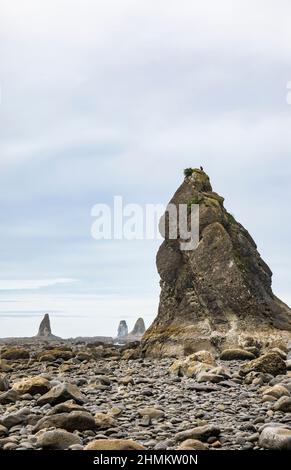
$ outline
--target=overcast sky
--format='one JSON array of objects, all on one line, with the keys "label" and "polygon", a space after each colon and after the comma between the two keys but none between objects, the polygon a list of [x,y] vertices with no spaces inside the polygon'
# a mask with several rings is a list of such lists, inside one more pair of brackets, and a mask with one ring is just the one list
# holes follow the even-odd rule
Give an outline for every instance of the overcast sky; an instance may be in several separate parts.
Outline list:
[{"label": "overcast sky", "polygon": [[210,176],[214,190],[226,196],[225,206],[246,226],[257,242],[259,250],[274,272],[274,291],[284,300],[291,303],[290,205],[291,191],[291,106],[287,104],[287,84],[291,79],[291,3],[287,0],[219,0],[0,0],[0,72],[1,91],[0,126],[0,336],[29,335],[36,333],[42,313],[50,312],[54,334],[65,336],[115,334],[119,320],[127,319],[130,329],[138,316],[143,316],[148,326],[157,312],[159,287],[155,264],[158,241],[96,241],[91,238],[91,207],[97,203],[111,203],[115,195],[122,195],[126,203],[166,203],[182,181],[184,167],[203,165]]}]

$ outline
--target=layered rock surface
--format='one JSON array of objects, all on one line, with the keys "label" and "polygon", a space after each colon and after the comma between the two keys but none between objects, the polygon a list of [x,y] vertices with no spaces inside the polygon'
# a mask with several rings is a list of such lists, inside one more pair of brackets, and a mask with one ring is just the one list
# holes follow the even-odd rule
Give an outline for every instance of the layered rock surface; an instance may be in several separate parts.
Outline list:
[{"label": "layered rock surface", "polygon": [[275,296],[272,291],[272,272],[259,254],[256,244],[248,232],[224,207],[224,198],[213,191],[209,178],[204,171],[195,169],[188,171],[184,181],[169,203],[176,205],[186,204],[190,213],[192,204],[199,204],[200,234],[197,248],[190,251],[182,251],[180,243],[182,239],[171,239],[166,235],[157,255],[157,267],[160,277],[161,292],[158,316],[143,337],[143,350],[145,354],[156,355],[183,355],[203,349],[213,350],[217,349],[222,350],[228,347],[252,346],[251,342],[257,341],[276,345],[277,341],[290,339],[291,323],[291,309]]}]

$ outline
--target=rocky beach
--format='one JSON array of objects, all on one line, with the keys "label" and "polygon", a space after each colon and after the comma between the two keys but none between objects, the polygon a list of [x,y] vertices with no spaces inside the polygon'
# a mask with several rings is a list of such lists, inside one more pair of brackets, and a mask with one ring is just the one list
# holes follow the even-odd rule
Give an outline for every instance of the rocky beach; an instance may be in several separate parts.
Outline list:
[{"label": "rocky beach", "polygon": [[180,359],[151,359],[144,357],[140,345],[133,343],[121,347],[105,344],[72,345],[61,343],[50,344],[37,342],[31,342],[22,347],[10,344],[2,345],[0,368],[0,448],[4,450],[53,449],[132,450],[137,449],[158,450],[212,450],[291,449],[291,352],[282,346],[261,351],[258,344],[236,350],[228,350],[216,357],[207,351],[202,351]]}]

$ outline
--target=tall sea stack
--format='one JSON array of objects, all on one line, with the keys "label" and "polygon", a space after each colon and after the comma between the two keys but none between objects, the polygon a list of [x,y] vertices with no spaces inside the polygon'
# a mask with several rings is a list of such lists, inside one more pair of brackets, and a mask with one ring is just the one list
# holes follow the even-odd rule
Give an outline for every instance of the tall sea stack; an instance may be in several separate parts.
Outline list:
[{"label": "tall sea stack", "polygon": [[120,338],[124,337],[128,335],[128,328],[127,324],[125,320],[121,320],[118,327],[117,337]]},{"label": "tall sea stack", "polygon": [[40,324],[39,329],[37,336],[40,337],[48,337],[52,336],[49,314],[45,314]]},{"label": "tall sea stack", "polygon": [[130,335],[140,337],[142,337],[146,330],[144,321],[142,317],[140,317],[136,322],[133,329],[130,334]]},{"label": "tall sea stack", "polygon": [[174,195],[170,202],[176,206],[186,204],[191,211],[191,204],[199,204],[200,217],[200,226],[199,243],[196,249],[182,252],[179,239],[173,240],[166,235],[157,255],[157,267],[161,280],[160,304],[157,317],[143,337],[142,346],[145,354],[154,356],[167,355],[179,356],[202,349],[215,350],[240,345],[255,339],[271,343],[280,339],[289,340],[291,328],[291,309],[275,296],[272,291],[272,272],[258,252],[256,244],[248,232],[224,207],[224,198],[213,191],[209,178],[203,170],[187,169],[184,181]]}]

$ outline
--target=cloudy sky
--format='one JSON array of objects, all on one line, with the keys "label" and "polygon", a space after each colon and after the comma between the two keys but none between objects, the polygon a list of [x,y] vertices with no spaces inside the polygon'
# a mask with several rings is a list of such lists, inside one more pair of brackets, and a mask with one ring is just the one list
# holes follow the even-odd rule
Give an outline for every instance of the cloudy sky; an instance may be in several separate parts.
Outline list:
[{"label": "cloudy sky", "polygon": [[115,334],[119,320],[126,319],[131,327],[138,316],[143,315],[148,326],[156,314],[159,289],[154,257],[160,241],[97,241],[91,238],[91,207],[97,203],[112,203],[114,195],[121,195],[129,203],[166,203],[181,182],[183,168],[202,164],[211,177],[214,189],[225,196],[227,208],[247,227],[258,243],[259,250],[274,272],[274,290],[284,300],[291,303],[290,205],[291,151],[291,107],[287,102],[287,84],[291,79],[291,6],[289,0],[228,0],[0,0],[0,75],[1,91],[0,126],[0,336],[30,335],[35,333],[43,313],[50,312],[54,333],[63,336]]}]

